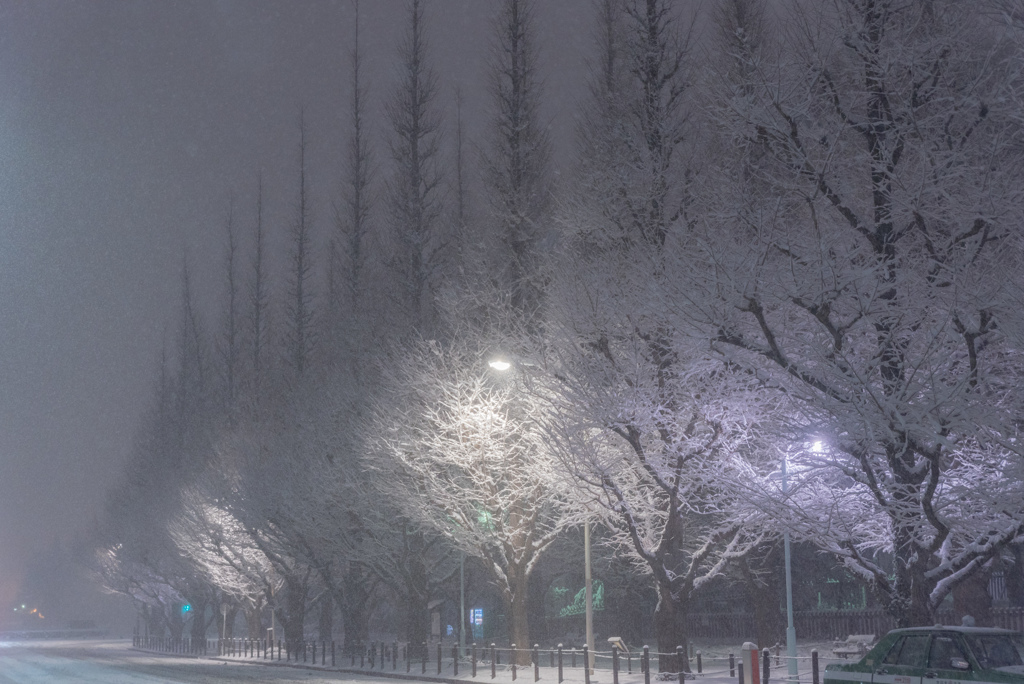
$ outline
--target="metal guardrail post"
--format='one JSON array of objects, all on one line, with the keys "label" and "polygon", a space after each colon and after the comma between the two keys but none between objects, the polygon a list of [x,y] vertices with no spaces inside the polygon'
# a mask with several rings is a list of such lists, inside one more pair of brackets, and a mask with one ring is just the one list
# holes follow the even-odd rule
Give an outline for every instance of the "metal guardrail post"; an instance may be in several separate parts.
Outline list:
[{"label": "metal guardrail post", "polygon": [[729,676],[731,677],[735,676],[735,665],[736,667],[735,657],[733,653],[729,653]]},{"label": "metal guardrail post", "polygon": [[557,655],[558,677],[558,684],[562,684],[563,680],[563,646],[560,642],[557,646]]},{"label": "metal guardrail post", "polygon": [[696,653],[696,657],[697,673],[702,675],[702,653],[699,649]]},{"label": "metal guardrail post", "polygon": [[642,668],[644,675],[644,684],[650,684],[650,649],[648,645],[643,645],[643,655]]},{"label": "metal guardrail post", "polygon": [[678,673],[678,684],[685,684],[685,655],[683,647],[680,644],[676,649]]},{"label": "metal guardrail post", "polygon": [[619,680],[618,676],[619,672],[619,650],[617,644],[612,644],[612,678],[613,684],[619,684]]},{"label": "metal guardrail post", "polygon": [[591,684],[590,673],[590,666],[589,653],[588,646],[584,645],[582,649],[583,655],[583,667],[585,672],[585,676],[584,678],[585,684]]},{"label": "metal guardrail post", "polygon": [[539,673],[539,644],[535,644],[533,648],[533,657],[532,657],[534,669],[534,681],[536,682],[540,680]]},{"label": "metal guardrail post", "polygon": [[744,668],[742,660],[741,662],[737,663],[736,672],[737,672],[738,684],[744,684]]},{"label": "metal guardrail post", "polygon": [[819,660],[818,651],[815,649],[811,651],[812,680],[812,684],[819,684]]},{"label": "metal guardrail post", "polygon": [[767,647],[763,649],[762,659],[763,663],[763,673],[762,684],[769,684],[770,678],[770,651]]}]

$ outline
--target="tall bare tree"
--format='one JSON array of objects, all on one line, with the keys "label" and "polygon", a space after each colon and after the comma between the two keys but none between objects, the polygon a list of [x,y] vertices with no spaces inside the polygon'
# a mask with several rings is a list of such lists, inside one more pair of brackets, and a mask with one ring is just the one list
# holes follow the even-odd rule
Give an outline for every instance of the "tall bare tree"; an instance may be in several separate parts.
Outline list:
[{"label": "tall bare tree", "polygon": [[393,169],[387,184],[392,237],[396,243],[392,265],[401,289],[399,294],[403,309],[401,315],[412,327],[429,334],[436,322],[435,294],[439,279],[446,265],[448,243],[441,224],[444,202],[440,159],[441,117],[436,107],[437,77],[429,65],[424,27],[424,0],[409,0],[407,32],[399,48],[399,83],[384,108],[391,129],[389,139]]},{"label": "tall bare tree", "polygon": [[361,365],[357,357],[364,350],[367,322],[364,316],[371,295],[369,275],[372,233],[373,190],[374,164],[367,131],[366,108],[367,89],[363,74],[363,56],[360,46],[360,2],[354,0],[354,33],[351,54],[351,101],[346,178],[341,201],[335,212],[335,234],[331,241],[329,279],[330,335],[335,338],[331,344],[346,355],[355,372]]},{"label": "tall bare tree", "polygon": [[242,341],[240,313],[241,299],[238,265],[238,257],[239,245],[234,213],[234,197],[229,200],[228,212],[225,221],[225,274],[226,300],[219,346],[220,358],[220,367],[223,385],[222,398],[229,423],[233,422],[236,416],[241,378],[241,349]]},{"label": "tall bare tree", "polygon": [[251,369],[250,384],[248,401],[252,410],[258,411],[264,390],[269,332],[269,314],[270,298],[266,259],[266,236],[263,220],[264,207],[262,174],[257,175],[256,213],[253,231],[253,251],[248,282],[248,335]]},{"label": "tall bare tree", "polygon": [[540,120],[540,83],[534,33],[534,6],[532,0],[504,0],[500,6],[496,24],[490,71],[493,113],[484,165],[492,215],[496,223],[501,250],[497,265],[500,279],[514,293],[512,305],[531,312],[538,306],[542,285],[539,281],[538,261],[541,253],[540,244],[550,228],[545,219],[550,197],[550,142],[545,124]]},{"label": "tall bare tree", "polygon": [[287,325],[285,345],[285,358],[297,377],[301,378],[308,368],[315,340],[312,279],[314,274],[313,263],[313,222],[307,163],[308,146],[307,141],[307,131],[304,112],[300,110],[299,124],[298,175],[298,191],[295,207],[295,217],[289,229],[290,245],[290,265],[288,273]]}]

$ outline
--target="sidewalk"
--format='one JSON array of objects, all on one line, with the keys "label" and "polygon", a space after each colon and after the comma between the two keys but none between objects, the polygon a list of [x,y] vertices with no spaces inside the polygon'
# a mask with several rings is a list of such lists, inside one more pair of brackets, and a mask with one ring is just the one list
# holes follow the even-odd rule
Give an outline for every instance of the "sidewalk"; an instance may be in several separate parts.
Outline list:
[{"label": "sidewalk", "polygon": [[[478,659],[475,678],[470,657],[460,658],[456,675],[451,657],[442,659],[440,675],[436,658],[427,662],[425,669],[422,661],[414,661],[408,664],[400,658],[396,664],[390,659],[381,664],[379,660],[370,668],[368,658],[364,659],[364,666],[360,668],[358,657],[352,667],[352,656],[336,654],[334,667],[331,663],[331,655],[320,647],[313,663],[311,650],[306,652],[307,661],[279,658],[276,652],[273,660],[268,656],[209,656],[203,659],[232,663],[249,663],[376,678],[451,684],[474,682],[501,684],[559,684],[558,665],[550,666],[552,651],[541,650],[541,666],[535,670],[533,665],[512,667],[506,661],[492,668],[490,660]],[[617,675],[610,670],[611,653],[597,651],[597,667],[589,679],[589,684],[652,684],[680,682],[678,673],[658,673],[655,653],[651,655],[652,671],[648,681],[641,670],[641,657],[638,653],[620,655],[619,671]],[[685,674],[685,682],[706,682],[710,684],[731,684],[736,682],[735,670],[730,675],[728,655],[731,651],[739,661],[739,647],[709,645],[707,652],[701,650],[701,673],[697,672],[697,656],[690,659],[691,672]],[[588,684],[581,652],[576,650],[576,667],[572,667],[572,652],[566,648],[563,652],[562,682],[566,684]],[[807,644],[798,649],[799,684],[812,684],[810,653],[815,647],[822,656],[831,654],[831,644]],[[772,656],[768,682],[783,682],[788,679],[784,651],[779,660]],[[826,663],[837,662],[834,658],[819,657],[819,671],[823,674]],[[500,660],[507,660],[507,653]]]}]

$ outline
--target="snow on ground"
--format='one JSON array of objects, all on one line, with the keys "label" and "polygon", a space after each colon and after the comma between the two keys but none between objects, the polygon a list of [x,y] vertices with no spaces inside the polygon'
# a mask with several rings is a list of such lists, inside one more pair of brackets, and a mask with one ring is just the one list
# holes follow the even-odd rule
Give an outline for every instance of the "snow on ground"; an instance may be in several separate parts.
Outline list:
[{"label": "snow on ground", "polygon": [[[237,658],[200,658],[143,652],[131,648],[131,641],[55,641],[51,642],[0,642],[0,684],[48,684],[52,682],[111,684],[162,684],[184,682],[204,684],[220,684],[226,682],[305,682],[313,684],[332,682],[354,682],[360,684],[395,684],[396,679],[432,682],[471,682],[513,684],[512,673],[508,665],[498,666],[495,679],[491,680],[489,663],[479,663],[476,680],[471,677],[469,661],[460,664],[458,678],[453,677],[451,661],[446,659],[441,677],[437,677],[436,662],[429,664],[426,676],[420,664],[415,664],[407,675],[403,664],[395,672],[388,663],[383,672],[366,669],[357,672],[347,667],[349,661],[338,661],[339,668],[302,663],[256,660]],[[739,645],[700,643],[694,649],[702,651],[704,674],[696,678],[712,684],[725,684],[736,680],[728,675],[728,652],[739,654]],[[809,655],[813,646],[823,655],[832,655],[829,643],[800,645],[800,682],[810,683]],[[618,684],[643,684],[644,679],[639,670],[639,659],[634,659],[632,674],[626,672],[627,664],[624,657]],[[570,668],[566,656],[564,674],[566,684],[585,684],[583,667]],[[540,668],[540,683],[557,684],[557,669],[546,665]],[[534,680],[533,667],[519,667],[515,684],[531,684]],[[613,684],[612,672],[599,668],[591,680],[591,684]],[[785,660],[777,667],[773,659],[772,680],[780,681],[785,670]],[[676,677],[654,674],[651,682],[678,681]],[[828,661],[821,659],[821,670]]]}]

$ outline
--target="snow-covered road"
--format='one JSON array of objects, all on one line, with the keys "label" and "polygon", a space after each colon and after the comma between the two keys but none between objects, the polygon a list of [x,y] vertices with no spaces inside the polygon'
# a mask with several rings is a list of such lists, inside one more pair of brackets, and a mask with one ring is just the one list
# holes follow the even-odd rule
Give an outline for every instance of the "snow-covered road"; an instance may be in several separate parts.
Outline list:
[{"label": "snow-covered road", "polygon": [[[130,640],[110,641],[82,641],[0,642],[0,684],[170,684],[175,683],[222,684],[238,682],[308,683],[349,682],[361,684],[398,684],[404,679],[437,684],[446,683],[514,684],[508,667],[497,670],[495,679],[491,679],[489,668],[482,666],[476,679],[471,678],[468,664],[461,668],[456,679],[449,670],[443,680],[429,675],[408,675],[400,671],[385,676],[347,672],[303,664],[270,662],[262,660],[247,663],[233,658],[198,658],[151,653],[132,649]],[[704,674],[695,676],[694,684],[731,684],[735,683],[720,655],[707,651]],[[635,667],[633,673],[619,672],[619,684],[644,684],[644,677]],[[582,668],[565,670],[565,684],[584,684]],[[542,667],[540,684],[557,684],[557,669]],[[610,671],[599,669],[590,684],[613,684]],[[801,683],[811,684],[806,654],[801,652]],[[516,684],[533,684],[532,668],[521,668]],[[673,684],[677,679],[654,674],[651,684]],[[782,682],[781,669],[774,669],[771,683]]]},{"label": "snow-covered road", "polygon": [[313,670],[308,668],[220,662],[213,660],[154,655],[132,650],[129,641],[78,641],[74,642],[0,642],[0,684],[223,684],[237,682],[300,682],[307,684],[354,682],[361,684],[396,684],[396,680]]}]

